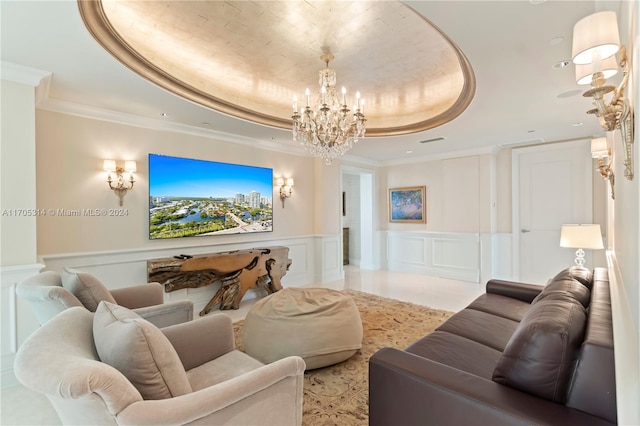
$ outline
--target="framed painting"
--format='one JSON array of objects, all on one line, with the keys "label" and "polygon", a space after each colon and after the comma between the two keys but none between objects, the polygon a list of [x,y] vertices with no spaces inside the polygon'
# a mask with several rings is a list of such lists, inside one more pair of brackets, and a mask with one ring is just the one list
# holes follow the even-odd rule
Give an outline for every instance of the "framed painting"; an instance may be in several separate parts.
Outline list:
[{"label": "framed painting", "polygon": [[403,223],[426,223],[425,186],[417,186],[413,187],[389,188],[389,221]]}]

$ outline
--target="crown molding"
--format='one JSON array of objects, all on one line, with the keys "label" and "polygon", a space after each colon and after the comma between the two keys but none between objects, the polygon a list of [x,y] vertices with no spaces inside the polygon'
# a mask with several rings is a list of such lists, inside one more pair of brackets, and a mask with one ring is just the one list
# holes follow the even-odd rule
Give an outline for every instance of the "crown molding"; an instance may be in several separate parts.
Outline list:
[{"label": "crown molding", "polygon": [[43,79],[51,76],[51,72],[46,71],[21,65],[10,62],[0,61],[0,69],[1,79],[34,87],[38,87]]},{"label": "crown molding", "polygon": [[144,128],[153,130],[166,131],[235,143],[255,148],[303,156],[308,156],[302,147],[287,145],[270,141],[242,136],[210,129],[206,129],[168,121],[150,118],[122,112],[100,108],[52,98],[48,98],[39,102],[37,109],[104,121]]},{"label": "crown molding", "polygon": [[488,154],[494,154],[494,146],[489,147],[483,147],[474,149],[450,151],[443,153],[434,154],[408,158],[395,160],[386,161],[381,164],[384,166],[391,166],[402,165],[444,160],[458,158]]}]

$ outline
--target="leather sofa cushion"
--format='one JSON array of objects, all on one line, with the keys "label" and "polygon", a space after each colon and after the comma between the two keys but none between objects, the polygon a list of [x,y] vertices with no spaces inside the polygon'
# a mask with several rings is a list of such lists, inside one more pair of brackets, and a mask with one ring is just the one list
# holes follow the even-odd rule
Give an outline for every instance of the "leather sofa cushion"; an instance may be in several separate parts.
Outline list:
[{"label": "leather sofa cushion", "polygon": [[576,300],[565,295],[541,300],[537,303],[533,304],[515,331],[498,362],[492,377],[495,382],[521,390],[558,403],[565,403],[570,378],[584,337],[587,317],[585,308]]},{"label": "leather sofa cushion", "polygon": [[136,388],[145,400],[165,399],[191,393],[192,389],[183,366],[176,351],[166,336],[155,326],[127,308],[103,301],[98,305],[93,322],[93,333],[95,346],[101,361],[119,370]]},{"label": "leather sofa cushion", "polygon": [[518,322],[522,320],[532,304],[508,297],[496,294],[487,293],[480,296],[467,306],[467,309],[472,309],[488,313],[506,318]]},{"label": "leather sofa cushion", "polygon": [[565,296],[576,299],[583,307],[588,308],[591,296],[589,289],[578,281],[572,278],[554,278],[533,301],[532,305],[537,303],[542,300],[549,298],[553,298],[557,296]]},{"label": "leather sofa cushion", "polygon": [[469,373],[490,380],[501,353],[496,350],[461,336],[442,331],[435,331],[410,345],[405,351]]},{"label": "leather sofa cushion", "polygon": [[560,271],[552,280],[569,278],[574,279],[584,285],[591,291],[593,284],[593,273],[590,269],[578,266],[573,266]]},{"label": "leather sofa cushion", "polygon": [[447,332],[461,336],[485,345],[502,352],[519,323],[515,321],[488,313],[472,309],[464,309],[453,316],[435,330]]}]

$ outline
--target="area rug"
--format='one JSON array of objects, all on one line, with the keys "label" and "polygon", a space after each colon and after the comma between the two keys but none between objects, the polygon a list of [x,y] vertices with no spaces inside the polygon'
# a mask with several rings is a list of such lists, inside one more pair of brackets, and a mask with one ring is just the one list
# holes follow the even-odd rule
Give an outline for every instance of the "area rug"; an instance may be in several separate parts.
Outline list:
[{"label": "area rug", "polygon": [[[451,316],[451,312],[440,310],[351,290],[343,290],[352,297],[359,309],[364,328],[363,346],[354,356],[339,364],[305,372],[304,381],[304,395],[303,426],[327,426],[331,425],[350,426],[368,425],[368,360],[375,352],[384,347],[405,348],[419,338],[430,332]],[[243,320],[234,324],[237,347],[243,351],[241,332]]]}]

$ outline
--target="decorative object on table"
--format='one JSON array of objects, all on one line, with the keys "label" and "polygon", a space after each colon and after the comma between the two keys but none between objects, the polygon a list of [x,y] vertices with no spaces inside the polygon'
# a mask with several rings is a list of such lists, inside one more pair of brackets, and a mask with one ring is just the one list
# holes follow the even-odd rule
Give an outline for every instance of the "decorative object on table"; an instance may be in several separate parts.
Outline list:
[{"label": "decorative object on table", "polygon": [[410,187],[393,188],[389,189],[389,222],[412,223],[426,223],[426,209],[425,198],[426,186],[416,186]]},{"label": "decorative object on table", "polygon": [[585,262],[585,254],[584,249],[602,249],[604,248],[599,224],[566,224],[561,227],[560,247],[577,248],[576,253],[575,264],[579,266],[584,266]]},{"label": "decorative object on table", "polygon": [[[123,199],[127,192],[133,188],[135,182],[133,173],[137,170],[136,161],[124,161],[124,167],[120,166],[117,166],[116,161],[108,159],[103,161],[103,170],[107,172],[107,182],[110,188],[119,197],[119,205],[123,207]],[[124,172],[129,173],[128,185],[125,181]],[[111,173],[116,173],[116,182],[114,186],[113,180]]]},{"label": "decorative object on table", "polygon": [[[573,34],[572,55],[576,70],[576,80],[578,84],[591,84],[592,88],[584,93],[584,97],[592,97],[595,108],[586,112],[597,117],[602,128],[610,132],[619,129],[624,150],[624,175],[628,180],[632,180],[634,175],[633,162],[634,125],[633,110],[625,93],[629,78],[632,73],[630,58],[627,58],[626,47],[620,43],[616,13],[612,11],[601,11],[588,16],[575,23]],[[623,75],[621,82],[617,87],[610,85],[605,85],[606,80],[618,72],[618,68],[622,69]],[[608,103],[604,96],[609,93],[613,94]],[[619,57],[619,62],[616,61],[616,52]]]},{"label": "decorative object on table", "polygon": [[282,246],[267,247],[199,255],[186,259],[167,258],[147,260],[147,270],[148,280],[158,282],[164,285],[165,293],[187,288],[197,288],[221,282],[221,286],[199,315],[204,316],[219,304],[221,310],[238,309],[240,302],[249,288],[256,287],[264,289],[267,293],[271,294],[282,289],[281,279],[287,272],[292,262],[288,257],[289,248]]},{"label": "decorative object on table", "polygon": [[[343,362],[314,370],[306,371],[304,375],[304,385],[303,426],[337,425],[344,426],[358,426],[367,425],[368,417],[368,359],[382,347],[392,347],[403,349],[424,335],[435,330],[438,326],[451,316],[452,312],[443,311],[411,303],[378,296],[352,290],[341,291],[352,298],[358,308],[363,328],[362,348],[354,355]],[[235,339],[239,349],[244,351],[243,333],[244,321],[234,323]]]},{"label": "decorative object on table", "polygon": [[347,104],[347,93],[346,88],[342,86],[340,98],[336,90],[336,70],[329,67],[329,62],[335,58],[326,48],[320,58],[327,65],[324,69],[319,71],[319,82],[320,88],[316,105],[311,107],[309,89],[305,89],[306,105],[299,114],[298,110],[298,99],[294,96],[293,102],[293,141],[300,140],[307,150],[315,156],[323,158],[326,165],[330,165],[333,159],[342,155],[352,148],[353,144],[366,135],[364,108],[364,100],[360,98],[360,92],[356,92],[351,112]]}]

